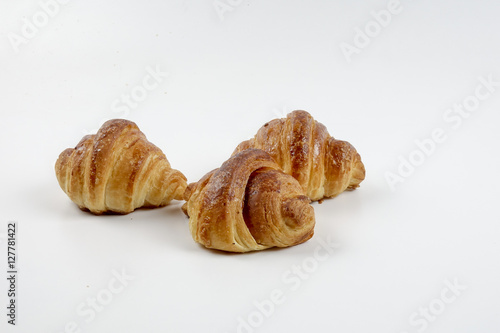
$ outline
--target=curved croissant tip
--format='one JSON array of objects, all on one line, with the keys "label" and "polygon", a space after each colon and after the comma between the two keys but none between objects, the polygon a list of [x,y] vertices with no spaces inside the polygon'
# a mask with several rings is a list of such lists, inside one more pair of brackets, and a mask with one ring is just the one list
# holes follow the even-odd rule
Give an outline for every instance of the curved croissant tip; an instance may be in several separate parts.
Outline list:
[{"label": "curved croissant tip", "polygon": [[188,217],[189,217],[188,207],[188,203],[186,201],[182,206],[181,208],[184,214]]},{"label": "curved croissant tip", "polygon": [[287,226],[291,228],[300,228],[306,225],[314,224],[314,209],[310,204],[311,200],[307,196],[301,195],[296,197],[290,198],[283,202],[281,212]]},{"label": "curved croissant tip", "polygon": [[183,200],[185,201],[189,201],[190,198],[194,189],[195,186],[196,188],[197,183],[191,183],[189,184],[188,184],[183,193]]},{"label": "curved croissant tip", "polygon": [[356,154],[353,161],[353,165],[352,169],[351,178],[349,185],[349,188],[352,189],[359,187],[359,185],[365,178],[366,173],[364,165],[361,160],[360,154]]}]

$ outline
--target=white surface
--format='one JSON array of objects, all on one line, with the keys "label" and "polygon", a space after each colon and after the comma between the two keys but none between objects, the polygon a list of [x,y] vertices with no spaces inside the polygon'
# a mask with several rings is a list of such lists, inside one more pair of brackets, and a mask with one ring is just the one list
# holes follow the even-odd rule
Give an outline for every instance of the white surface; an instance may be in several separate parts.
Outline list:
[{"label": "white surface", "polygon": [[[244,1],[220,19],[211,1],[70,1],[15,54],[8,35],[20,32],[24,20],[41,11],[38,1],[0,1],[0,30],[1,154],[0,234],[11,219],[19,222],[18,326],[6,325],[6,279],[0,284],[1,332],[64,332],[66,324],[75,321],[81,332],[237,332],[240,318],[257,320],[255,301],[267,300],[275,289],[285,293],[284,300],[253,332],[418,332],[425,323],[408,321],[412,314],[429,305],[437,306],[448,279],[468,287],[426,326],[425,332],[499,332],[500,326],[499,158],[498,154],[500,87],[455,129],[442,118],[448,108],[473,94],[481,76],[500,81],[499,3],[492,1],[401,1],[402,11],[348,63],[340,48],[341,42],[353,43],[356,26],[362,29],[373,19],[369,13],[387,8],[387,1]],[[307,243],[289,249],[238,255],[225,255],[206,250],[193,242],[179,204],[156,210],[141,210],[125,216],[95,216],[80,211],[59,188],[52,168],[61,150],[75,145],[86,132],[98,128],[102,119],[125,117],[136,122],[151,141],[163,149],[172,165],[194,181],[226,160],[239,142],[252,136],[263,123],[295,109],[306,109],[336,137],[350,141],[361,154],[368,173],[360,189],[316,205],[316,236]],[[448,138],[392,192],[385,178],[386,172],[397,172],[400,154],[406,158],[417,149],[414,140],[428,139],[435,128],[442,128]],[[112,103],[141,83],[149,68],[157,67],[171,74],[133,110],[114,112]],[[103,296],[115,269],[136,277],[92,320],[76,311],[90,297]],[[289,272],[295,265],[314,265],[315,248],[330,237],[339,246],[303,280]],[[1,245],[1,264],[6,262],[4,238]]]}]

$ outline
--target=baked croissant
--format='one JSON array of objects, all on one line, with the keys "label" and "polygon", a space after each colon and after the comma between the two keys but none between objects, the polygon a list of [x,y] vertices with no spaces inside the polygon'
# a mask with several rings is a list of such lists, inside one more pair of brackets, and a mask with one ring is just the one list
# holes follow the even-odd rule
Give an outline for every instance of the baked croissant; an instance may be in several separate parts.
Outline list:
[{"label": "baked croissant", "polygon": [[181,200],[184,191],[187,185],[186,177],[179,171],[172,169],[166,157],[160,149],[148,141],[145,136],[133,122],[121,119],[107,120],[96,134],[85,136],[74,149],[68,148],[61,153],[55,165],[56,176],[63,191],[82,209],[86,209],[95,214],[101,214],[105,212],[112,212],[126,214],[140,207],[156,207],[166,205],[173,199]]},{"label": "baked croissant", "polygon": [[183,197],[187,201],[183,208],[184,212],[190,217],[189,226],[193,239],[208,248],[234,252],[246,252],[266,249],[273,247],[287,247],[302,243],[313,237],[315,221],[314,211],[309,198],[305,196],[299,183],[292,177],[282,172],[270,156],[262,150],[249,149],[232,157],[219,168],[208,173],[199,182],[190,184]]},{"label": "baked croissant", "polygon": [[265,124],[252,139],[242,142],[234,151],[233,155],[250,148],[262,149],[271,155],[285,173],[292,175],[299,182],[307,196],[314,201],[335,196],[347,189],[356,189],[365,177],[365,169],[359,154],[350,143],[334,139],[328,132],[324,125],[314,120],[312,116],[306,111],[294,111],[285,118],[273,120]]}]

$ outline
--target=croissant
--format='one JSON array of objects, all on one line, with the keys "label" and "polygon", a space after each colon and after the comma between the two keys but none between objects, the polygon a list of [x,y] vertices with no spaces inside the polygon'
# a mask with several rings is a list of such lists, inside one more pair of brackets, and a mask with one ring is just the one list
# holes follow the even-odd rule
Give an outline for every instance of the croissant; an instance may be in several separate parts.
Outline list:
[{"label": "croissant", "polygon": [[155,207],[167,205],[172,199],[180,200],[187,185],[186,177],[179,171],[172,169],[166,157],[160,149],[148,141],[145,136],[133,122],[121,119],[107,120],[96,134],[85,136],[74,149],[68,148],[61,153],[55,165],[55,171],[60,186],[63,190],[80,208],[96,214],[111,212],[126,214],[140,207]]},{"label": "croissant", "polygon": [[328,132],[324,125],[314,120],[308,112],[298,110],[288,114],[286,118],[273,120],[265,124],[252,139],[240,143],[234,151],[233,155],[250,148],[259,148],[269,153],[285,173],[292,175],[299,182],[307,196],[314,201],[335,196],[347,189],[356,189],[365,177],[365,169],[360,157],[355,148],[348,142],[334,139]]},{"label": "croissant", "polygon": [[315,221],[314,211],[309,198],[305,196],[299,183],[292,177],[281,171],[275,161],[264,151],[256,149],[248,149],[232,157],[219,168],[208,173],[199,182],[190,184],[183,195],[186,202],[182,209],[189,217],[189,227],[194,240],[208,248],[234,252],[246,252],[266,249],[273,247],[287,247],[302,243],[313,237]]}]

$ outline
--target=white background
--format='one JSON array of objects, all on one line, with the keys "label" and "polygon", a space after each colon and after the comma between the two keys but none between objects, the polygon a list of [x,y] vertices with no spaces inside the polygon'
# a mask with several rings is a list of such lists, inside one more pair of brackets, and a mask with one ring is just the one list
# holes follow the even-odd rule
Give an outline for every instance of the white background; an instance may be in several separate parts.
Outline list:
[{"label": "white background", "polygon": [[[387,8],[388,1],[235,1],[221,17],[210,1],[69,1],[44,23],[39,1],[0,1],[1,185],[0,220],[2,271],[6,262],[5,234],[8,221],[18,222],[18,326],[12,327],[6,323],[7,286],[5,277],[0,284],[1,332],[64,332],[67,323],[76,322],[76,332],[236,332],[241,319],[256,327],[239,328],[241,332],[479,332],[500,331],[500,262],[498,120],[500,86],[459,124],[443,118],[449,108],[473,95],[481,77],[500,81],[500,3],[492,1],[459,1],[401,0],[399,13],[348,61],[341,49],[342,42],[353,45],[357,32],[375,19],[370,13]],[[192,240],[179,202],[157,210],[139,210],[126,216],[96,216],[80,211],[59,188],[53,168],[60,151],[76,145],[83,135],[98,128],[104,119],[124,117],[135,121],[151,142],[162,148],[174,168],[181,170],[192,183],[227,159],[238,143],[252,136],[262,124],[295,109],[307,110],[337,138],[351,142],[362,156],[368,175],[359,189],[315,205],[317,225],[314,238],[299,247],[240,255],[228,255],[206,250]],[[440,127],[447,137],[392,191],[385,173],[397,174],[401,158],[418,157],[416,140],[426,140]],[[104,297],[114,271],[124,271],[135,278],[93,317],[80,315],[77,309],[96,296]],[[139,85],[152,67],[170,74],[133,109],[114,109],[112,105]],[[258,314],[255,302],[266,303],[274,289],[286,294],[268,318]],[[24,18],[32,22],[35,15],[42,26],[15,51],[12,34],[23,37]],[[314,261],[315,248],[330,238],[339,245],[323,262]],[[450,296],[445,280],[468,287],[442,309],[441,293]],[[439,314],[424,321],[417,312],[432,305]],[[305,264],[311,273],[300,279],[290,271]]]}]

